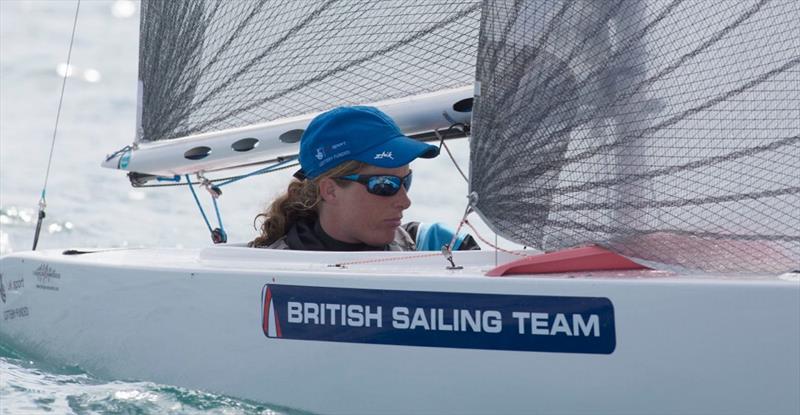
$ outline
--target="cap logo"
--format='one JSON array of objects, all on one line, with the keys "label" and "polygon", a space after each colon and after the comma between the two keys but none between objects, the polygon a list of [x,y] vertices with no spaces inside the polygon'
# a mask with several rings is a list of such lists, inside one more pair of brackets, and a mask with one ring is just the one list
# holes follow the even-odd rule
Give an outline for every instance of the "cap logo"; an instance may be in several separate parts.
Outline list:
[{"label": "cap logo", "polygon": [[325,156],[324,152],[322,147],[318,147],[320,148],[317,148],[315,156],[318,160],[322,160]]},{"label": "cap logo", "polygon": [[379,153],[374,156],[374,160],[378,160],[387,158],[393,160],[394,160],[392,152],[382,151],[384,152]]}]

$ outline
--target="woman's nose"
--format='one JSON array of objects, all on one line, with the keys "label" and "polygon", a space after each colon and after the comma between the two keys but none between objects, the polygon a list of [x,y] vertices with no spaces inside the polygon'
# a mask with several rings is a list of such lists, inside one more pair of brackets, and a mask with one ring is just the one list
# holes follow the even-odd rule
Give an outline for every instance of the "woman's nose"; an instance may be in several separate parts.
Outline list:
[{"label": "woman's nose", "polygon": [[403,210],[407,209],[411,204],[410,198],[408,196],[407,192],[405,188],[401,186],[401,188],[396,195],[393,196],[393,202],[392,200],[394,206]]}]

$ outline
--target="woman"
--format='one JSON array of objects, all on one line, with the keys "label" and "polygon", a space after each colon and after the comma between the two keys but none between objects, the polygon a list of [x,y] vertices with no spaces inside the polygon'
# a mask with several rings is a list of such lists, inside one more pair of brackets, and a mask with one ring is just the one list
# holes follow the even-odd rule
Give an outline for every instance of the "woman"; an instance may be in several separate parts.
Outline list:
[{"label": "woman", "polygon": [[[319,115],[313,119],[302,136],[299,159],[302,169],[296,173],[285,194],[276,199],[267,210],[255,217],[262,220],[261,233],[249,246],[265,248],[343,251],[368,250],[415,250],[418,223],[402,224],[403,212],[411,203],[407,193],[411,185],[413,175],[408,164],[418,157],[435,158],[440,151],[437,147],[406,137],[390,117],[374,107],[356,106],[337,108]],[[470,237],[460,237],[456,248],[469,249],[477,246]]]}]

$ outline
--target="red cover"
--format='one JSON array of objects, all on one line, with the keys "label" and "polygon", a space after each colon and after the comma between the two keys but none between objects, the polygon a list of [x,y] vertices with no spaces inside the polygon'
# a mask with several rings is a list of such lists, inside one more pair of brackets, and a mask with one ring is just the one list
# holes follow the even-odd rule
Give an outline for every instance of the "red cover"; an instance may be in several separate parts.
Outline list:
[{"label": "red cover", "polygon": [[621,255],[597,246],[586,246],[588,247],[571,248],[527,257],[501,265],[489,271],[486,276],[498,276],[518,274],[542,274],[587,271],[625,270],[646,270],[650,268],[641,265]]}]

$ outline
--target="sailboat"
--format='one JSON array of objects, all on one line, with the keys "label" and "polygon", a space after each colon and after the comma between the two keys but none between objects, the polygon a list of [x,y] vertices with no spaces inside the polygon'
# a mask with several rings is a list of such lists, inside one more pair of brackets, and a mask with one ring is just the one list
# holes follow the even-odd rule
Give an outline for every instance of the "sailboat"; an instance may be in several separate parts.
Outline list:
[{"label": "sailboat", "polygon": [[0,339],[46,361],[75,365],[101,378],[146,380],[208,391],[320,413],[799,413],[800,409],[800,178],[800,35],[795,29],[800,7],[794,0],[755,0],[723,3],[668,0],[385,1],[255,2],[146,0],[141,3],[139,110],[135,142],[105,157],[103,166],[128,171],[132,185],[143,187],[170,181],[221,198],[220,187],[248,176],[226,177],[229,168],[252,168],[254,175],[293,165],[304,127],[316,114],[339,105],[368,104],[384,110],[411,137],[442,142],[467,135],[471,152],[465,226],[477,214],[500,236],[534,249],[439,252],[319,252],[254,249],[241,242],[225,243],[224,230],[207,223],[216,244],[200,249],[77,249],[19,252],[0,258]]}]

